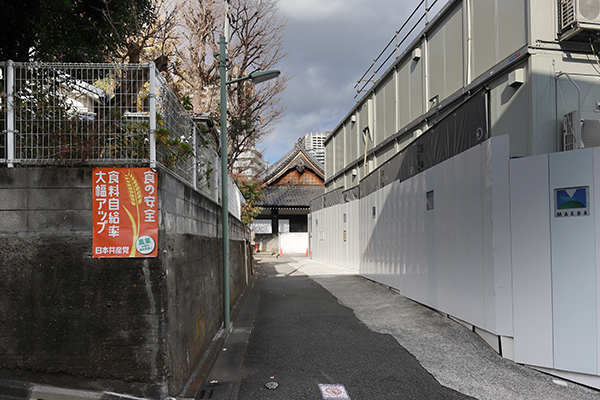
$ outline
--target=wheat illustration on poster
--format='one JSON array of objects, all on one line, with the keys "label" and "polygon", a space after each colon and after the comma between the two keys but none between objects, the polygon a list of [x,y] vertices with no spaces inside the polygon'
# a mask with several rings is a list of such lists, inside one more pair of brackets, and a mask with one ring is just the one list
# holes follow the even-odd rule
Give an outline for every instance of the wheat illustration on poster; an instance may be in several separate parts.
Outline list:
[{"label": "wheat illustration on poster", "polygon": [[138,182],[134,175],[129,170],[129,173],[124,173],[124,178],[127,189],[130,204],[135,208],[136,214],[136,218],[134,218],[132,214],[124,204],[123,207],[131,221],[133,232],[133,239],[131,249],[130,257],[134,257],[136,252],[136,242],[139,236],[140,224],[140,220],[139,205],[141,204],[142,200],[141,190]]}]

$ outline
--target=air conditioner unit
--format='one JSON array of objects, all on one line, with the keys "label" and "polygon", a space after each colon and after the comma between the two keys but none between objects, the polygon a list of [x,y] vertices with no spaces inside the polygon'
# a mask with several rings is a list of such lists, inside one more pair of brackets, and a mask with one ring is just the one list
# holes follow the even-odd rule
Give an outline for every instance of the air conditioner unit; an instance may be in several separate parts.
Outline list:
[{"label": "air conditioner unit", "polygon": [[563,150],[566,151],[594,147],[600,147],[600,113],[591,111],[583,111],[580,113],[576,110],[563,115]]},{"label": "air conditioner unit", "polygon": [[[600,31],[600,0],[559,0],[559,39],[562,40],[576,39],[587,40],[586,31]],[[584,32],[584,35],[579,35]]]}]

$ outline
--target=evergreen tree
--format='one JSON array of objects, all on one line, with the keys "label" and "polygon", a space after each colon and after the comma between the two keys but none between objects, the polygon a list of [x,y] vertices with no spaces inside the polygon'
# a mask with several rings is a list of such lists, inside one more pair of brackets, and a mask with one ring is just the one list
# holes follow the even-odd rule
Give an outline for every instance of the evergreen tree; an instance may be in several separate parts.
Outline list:
[{"label": "evergreen tree", "polygon": [[4,21],[0,30],[0,59],[18,61],[75,62],[105,62],[113,59],[117,53],[128,46],[129,39],[154,22],[155,18],[152,0],[0,0],[4,16]]}]

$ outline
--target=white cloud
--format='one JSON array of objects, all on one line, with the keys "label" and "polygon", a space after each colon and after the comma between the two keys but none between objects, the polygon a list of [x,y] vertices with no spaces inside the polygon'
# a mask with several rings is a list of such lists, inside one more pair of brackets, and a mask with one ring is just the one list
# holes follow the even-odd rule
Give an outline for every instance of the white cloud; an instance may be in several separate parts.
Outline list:
[{"label": "white cloud", "polygon": [[326,20],[334,17],[343,11],[347,2],[342,0],[330,0],[326,1],[320,0],[280,0],[280,11],[286,15],[290,19],[295,19],[307,21]]},{"label": "white cloud", "polygon": [[279,67],[293,74],[284,97],[288,108],[280,123],[275,126],[273,133],[261,145],[266,147],[265,155],[269,162],[274,162],[290,150],[296,140],[307,133],[332,130],[351,109],[355,103],[353,86],[370,65],[417,5],[419,0],[337,0],[280,0],[280,12],[288,21],[285,38],[288,54]]}]

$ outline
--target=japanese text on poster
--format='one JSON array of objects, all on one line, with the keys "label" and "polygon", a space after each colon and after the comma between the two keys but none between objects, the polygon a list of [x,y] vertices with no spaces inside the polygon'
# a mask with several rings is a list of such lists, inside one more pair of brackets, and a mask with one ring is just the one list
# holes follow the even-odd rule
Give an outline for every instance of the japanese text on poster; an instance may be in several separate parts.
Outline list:
[{"label": "japanese text on poster", "polygon": [[157,257],[158,227],[157,172],[149,168],[94,168],[93,173],[93,258],[143,257]]}]

